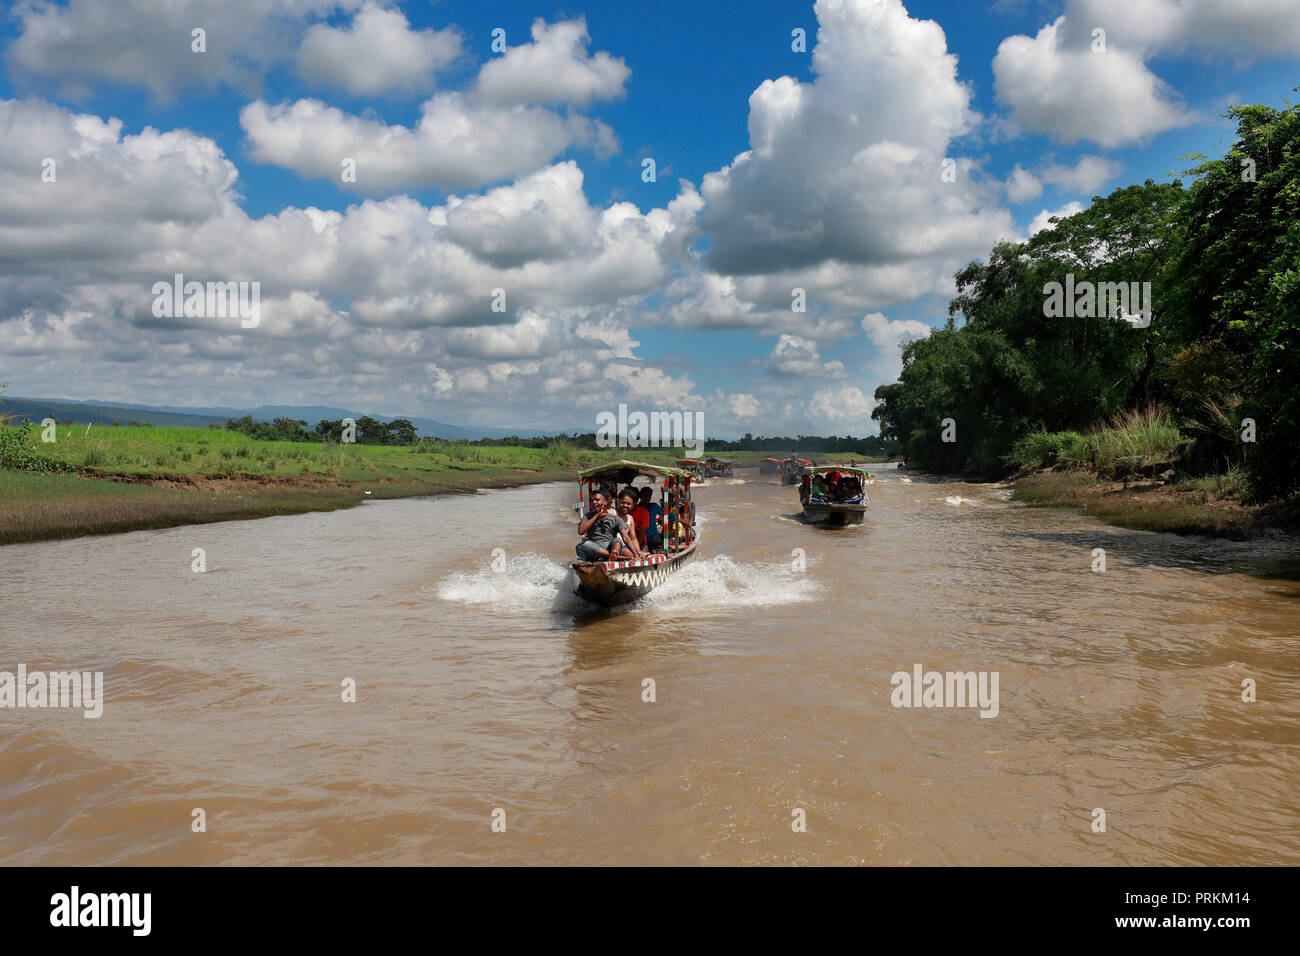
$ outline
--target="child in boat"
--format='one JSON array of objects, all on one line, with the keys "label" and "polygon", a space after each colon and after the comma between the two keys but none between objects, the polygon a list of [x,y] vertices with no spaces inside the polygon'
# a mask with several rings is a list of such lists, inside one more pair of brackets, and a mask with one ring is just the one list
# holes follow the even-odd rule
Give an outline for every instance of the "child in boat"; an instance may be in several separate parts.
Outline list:
[{"label": "child in boat", "polygon": [[[610,498],[602,490],[593,490],[591,495],[592,509],[586,513],[579,526],[579,534],[585,537],[576,547],[576,554],[581,561],[619,560],[630,533],[626,524],[611,506]],[[632,537],[633,545],[636,538]]]}]

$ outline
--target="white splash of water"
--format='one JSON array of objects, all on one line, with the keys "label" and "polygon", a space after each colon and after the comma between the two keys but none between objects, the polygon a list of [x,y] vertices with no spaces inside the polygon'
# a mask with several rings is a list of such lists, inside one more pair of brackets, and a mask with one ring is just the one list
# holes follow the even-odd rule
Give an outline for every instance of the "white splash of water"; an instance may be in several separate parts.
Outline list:
[{"label": "white splash of water", "polygon": [[[740,564],[724,554],[695,560],[687,564],[650,593],[622,608],[629,612],[645,611],[698,613],[715,609],[772,606],[813,600],[821,587],[809,574],[796,572],[785,564]],[[472,572],[457,572],[449,575],[437,585],[437,596],[443,600],[476,605],[491,605],[493,609],[509,611],[546,611],[577,614],[591,611],[595,608],[569,591],[569,567],[542,555],[531,553],[508,558],[502,571],[495,571],[490,564]]]},{"label": "white splash of water", "polygon": [[470,604],[489,604],[501,610],[561,610],[581,607],[583,602],[567,590],[569,567],[545,556],[533,552],[508,557],[499,572],[489,563],[476,571],[452,573],[439,582],[436,594],[442,600]]},{"label": "white splash of water", "polygon": [[741,607],[764,607],[804,602],[814,600],[821,588],[815,578],[805,572],[796,572],[789,564],[740,564],[727,555],[716,555],[691,562],[638,602],[638,606],[650,607],[663,611],[705,612],[710,610]]}]

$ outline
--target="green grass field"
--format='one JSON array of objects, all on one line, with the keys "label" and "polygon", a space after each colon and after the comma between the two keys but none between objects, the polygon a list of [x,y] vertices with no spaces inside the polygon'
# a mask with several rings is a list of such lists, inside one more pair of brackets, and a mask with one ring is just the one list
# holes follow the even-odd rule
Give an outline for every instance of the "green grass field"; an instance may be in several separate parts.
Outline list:
[{"label": "green grass field", "polygon": [[[42,442],[42,428],[28,429],[23,449],[55,462],[65,473],[34,473],[0,466],[0,544],[350,507],[364,500],[474,491],[478,489],[568,479],[585,466],[624,456],[666,465],[676,457],[672,452],[649,450],[584,451],[561,441],[544,449],[437,442],[414,446],[380,446],[256,440],[237,432],[209,428],[58,425],[53,442]],[[13,438],[14,428],[0,425]]]}]

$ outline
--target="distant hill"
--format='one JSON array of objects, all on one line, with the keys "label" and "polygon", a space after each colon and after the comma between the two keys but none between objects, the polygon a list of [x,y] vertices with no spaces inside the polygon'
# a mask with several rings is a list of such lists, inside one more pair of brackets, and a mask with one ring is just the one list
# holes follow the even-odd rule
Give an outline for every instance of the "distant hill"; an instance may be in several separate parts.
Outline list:
[{"label": "distant hill", "polygon": [[385,421],[395,418],[408,418],[421,436],[460,439],[498,438],[514,435],[525,437],[544,434],[555,434],[556,430],[515,429],[463,426],[407,415],[390,415],[371,412],[362,413],[338,407],[266,405],[253,408],[164,406],[150,406],[127,403],[5,396],[0,402],[0,412],[38,422],[46,417],[90,423],[111,425],[115,419],[124,425],[129,420],[161,426],[204,427],[223,424],[229,419],[251,415],[255,420],[269,422],[279,417],[308,421],[309,429],[322,419],[360,418],[364,415]]}]

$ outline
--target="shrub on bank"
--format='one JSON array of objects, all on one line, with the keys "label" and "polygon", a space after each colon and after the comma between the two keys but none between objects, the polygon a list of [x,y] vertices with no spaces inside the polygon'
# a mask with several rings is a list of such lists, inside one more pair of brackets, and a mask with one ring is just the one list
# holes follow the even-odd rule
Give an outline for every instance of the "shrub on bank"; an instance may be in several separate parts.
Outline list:
[{"label": "shrub on bank", "polygon": [[1044,430],[1024,436],[1015,443],[1005,460],[1010,466],[1022,469],[1048,468],[1058,466],[1093,469],[1102,477],[1123,477],[1133,473],[1151,475],[1175,466],[1192,444],[1172,422],[1164,408],[1152,406],[1145,409],[1125,412],[1084,434],[1072,431],[1050,432]]}]

